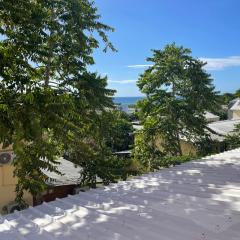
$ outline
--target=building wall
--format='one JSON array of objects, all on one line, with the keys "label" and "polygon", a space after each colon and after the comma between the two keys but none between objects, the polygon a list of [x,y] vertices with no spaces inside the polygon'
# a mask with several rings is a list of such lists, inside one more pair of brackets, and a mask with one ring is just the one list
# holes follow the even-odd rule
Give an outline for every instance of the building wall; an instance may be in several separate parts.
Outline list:
[{"label": "building wall", "polygon": [[237,111],[233,111],[233,119],[240,119],[240,110],[235,110]]},{"label": "building wall", "polygon": [[191,155],[195,156],[197,153],[197,148],[191,143],[181,140],[180,142],[182,151],[184,155]]},{"label": "building wall", "polygon": [[[195,146],[191,143],[181,140],[180,139],[181,150],[182,148],[182,153],[185,155],[193,155],[193,156],[197,154],[197,150]],[[162,148],[163,142],[163,141],[160,136],[156,139],[156,146],[160,149],[158,150],[163,151],[163,146]]]},{"label": "building wall", "polygon": [[[15,189],[17,182],[17,178],[15,178],[13,172],[14,172],[14,168],[12,165],[8,164],[6,165],[0,165],[0,213],[3,213],[2,208],[15,200],[16,196]],[[32,194],[26,193],[24,195],[24,200],[30,205],[34,204],[33,203],[33,199],[31,195]],[[0,144],[0,152],[12,151],[12,147],[10,146],[4,149],[2,149],[2,144]]]},{"label": "building wall", "polygon": [[228,119],[232,120],[233,119],[240,119],[240,110],[228,110]]},{"label": "building wall", "polygon": [[34,202],[34,205],[38,205],[40,203],[44,202],[48,202],[56,200],[56,198],[64,198],[68,196],[69,195],[73,195],[76,187],[76,185],[62,185],[64,186],[59,186],[49,187],[49,189],[45,191],[46,192],[42,194],[41,198],[41,202],[40,202],[36,204]]},{"label": "building wall", "polygon": [[[193,143],[180,140],[181,147],[183,155],[189,155],[196,156],[198,151],[196,146],[193,145]],[[211,144],[211,153],[218,153],[223,152],[227,150],[227,146],[225,142],[213,141]],[[156,145],[158,146],[160,150],[163,150],[161,138],[159,137],[157,141],[156,140]]]},{"label": "building wall", "polygon": [[[11,165],[3,165],[1,166],[0,167],[0,213],[3,213],[2,208],[7,205],[11,202],[14,202],[16,196],[15,189],[17,183],[17,179],[13,176],[14,167]],[[25,193],[24,195],[24,199],[30,206],[31,204],[32,206],[33,202],[31,194],[27,193]]]}]

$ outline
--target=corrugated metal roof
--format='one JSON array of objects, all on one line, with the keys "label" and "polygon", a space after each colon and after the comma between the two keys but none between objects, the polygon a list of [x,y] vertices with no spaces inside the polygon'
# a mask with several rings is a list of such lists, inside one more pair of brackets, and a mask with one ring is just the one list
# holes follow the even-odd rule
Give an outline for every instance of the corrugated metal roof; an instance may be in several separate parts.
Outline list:
[{"label": "corrugated metal roof", "polygon": [[[235,119],[237,120],[223,120],[210,123],[207,124],[208,128],[210,128],[215,134],[214,133],[210,133],[211,139],[214,140],[223,141],[226,135],[234,133],[233,131],[237,124],[240,124],[240,119]],[[143,126],[141,125],[133,125],[133,128],[137,131],[139,131],[143,129]],[[182,138],[183,140],[187,140],[183,137]]]},{"label": "corrugated metal roof", "polygon": [[240,119],[238,120],[226,120],[214,122],[208,124],[208,127],[212,129],[212,130],[218,134],[225,136],[228,134],[231,134],[231,131],[232,133],[237,124],[240,124]]},{"label": "corrugated metal roof", "polygon": [[137,177],[128,181],[113,184],[108,187],[98,189],[61,199],[19,212],[5,216],[0,221],[0,240],[50,239],[67,240],[72,239],[87,240],[240,240],[240,149],[231,151],[207,157],[167,169]]},{"label": "corrugated metal roof", "polygon": [[235,99],[231,101],[230,100],[229,107],[228,105],[229,110],[240,110],[240,98],[237,98]]},{"label": "corrugated metal roof", "polygon": [[76,185],[80,183],[81,179],[81,174],[82,168],[78,166],[75,166],[75,164],[63,158],[59,158],[58,160],[59,164],[57,166],[57,170],[63,175],[60,175],[54,172],[51,172],[47,170],[42,170],[44,174],[46,174],[49,178],[48,184],[53,186],[72,185]]},{"label": "corrugated metal roof", "polygon": [[205,111],[207,112],[204,113],[204,117],[205,117],[207,121],[217,121],[221,118],[220,117],[210,112]]},{"label": "corrugated metal roof", "polygon": [[143,130],[143,126],[141,125],[133,125],[133,129],[137,131]]},{"label": "corrugated metal roof", "polygon": [[119,155],[124,154],[131,154],[132,150],[122,150],[124,151],[120,151],[113,153],[116,154],[121,154]]}]

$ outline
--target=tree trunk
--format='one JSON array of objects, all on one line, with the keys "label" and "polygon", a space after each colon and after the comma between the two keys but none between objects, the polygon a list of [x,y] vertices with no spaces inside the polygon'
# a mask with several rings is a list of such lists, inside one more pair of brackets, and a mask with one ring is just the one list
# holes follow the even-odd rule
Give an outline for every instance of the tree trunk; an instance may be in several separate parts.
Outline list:
[{"label": "tree trunk", "polygon": [[181,157],[183,155],[181,146],[181,142],[180,137],[178,132],[177,134],[177,139],[178,149],[178,153]]},{"label": "tree trunk", "polygon": [[[45,88],[49,86],[50,75],[51,73],[51,66],[53,55],[53,45],[54,43],[52,38],[54,34],[54,30],[50,28],[50,32],[48,42],[48,48],[49,52],[47,58],[47,63],[45,69],[44,84]],[[51,13],[51,17],[54,22],[55,16],[54,7],[52,5]]]},{"label": "tree trunk", "polygon": [[47,87],[49,86],[50,70],[50,59],[49,57],[48,63],[45,69],[45,73],[44,86]]},{"label": "tree trunk", "polygon": [[49,47],[49,53],[47,61],[47,64],[45,68],[44,82],[44,86],[47,87],[49,86],[50,75],[51,71],[51,66],[53,54],[53,44],[51,40],[51,38],[53,34],[51,31],[48,47]]}]

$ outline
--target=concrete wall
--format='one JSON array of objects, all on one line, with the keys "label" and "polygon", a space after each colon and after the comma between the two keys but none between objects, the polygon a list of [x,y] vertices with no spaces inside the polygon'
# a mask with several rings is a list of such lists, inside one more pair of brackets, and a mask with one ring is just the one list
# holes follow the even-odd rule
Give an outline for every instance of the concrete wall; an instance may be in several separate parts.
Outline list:
[{"label": "concrete wall", "polygon": [[240,119],[240,110],[228,110],[228,119],[232,120],[233,119]]},{"label": "concrete wall", "polygon": [[184,155],[191,155],[195,156],[197,153],[197,148],[191,143],[181,140],[180,142],[182,151]]},{"label": "concrete wall", "polygon": [[[185,155],[195,155],[197,154],[197,150],[195,146],[191,143],[181,140],[180,139],[181,150],[182,148],[182,153]],[[159,149],[161,151],[163,150],[162,143],[163,145],[163,141],[160,136],[156,139],[156,145]]]},{"label": "concrete wall", "polygon": [[[194,143],[183,141],[185,140],[180,140],[181,147],[183,155],[189,155],[196,156],[197,154],[197,147],[192,144]],[[216,141],[211,143],[211,149],[212,153],[219,153],[227,150],[227,146],[225,142],[220,142]],[[159,150],[163,150],[162,143],[163,143],[160,137],[159,137],[156,142],[156,144],[159,149]]]}]

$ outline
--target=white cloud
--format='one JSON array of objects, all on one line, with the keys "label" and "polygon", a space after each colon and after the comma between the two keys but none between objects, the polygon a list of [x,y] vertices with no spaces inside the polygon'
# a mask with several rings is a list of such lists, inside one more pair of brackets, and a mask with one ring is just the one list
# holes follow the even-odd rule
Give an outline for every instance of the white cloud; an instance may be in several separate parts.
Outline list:
[{"label": "white cloud", "polygon": [[206,70],[221,70],[229,67],[233,67],[240,66],[240,56],[229,56],[231,57],[221,58],[207,58],[203,57],[199,59],[203,61],[208,63],[207,64],[205,67]]},{"label": "white cloud", "polygon": [[[204,57],[198,58],[201,60],[205,62],[207,62],[207,64],[205,67],[206,70],[222,70],[229,67],[235,67],[239,66],[240,68],[240,56],[228,56],[230,57],[222,58],[212,58]],[[152,66],[151,64],[138,64],[134,65],[129,65],[126,67],[131,68],[136,68],[136,69],[140,68],[144,68]]]},{"label": "white cloud", "polygon": [[132,79],[128,80],[110,80],[107,82],[112,83],[125,84],[136,83],[137,80],[135,79],[130,80]]},{"label": "white cloud", "polygon": [[136,65],[129,65],[126,67],[131,68],[144,68],[152,66],[151,64],[138,64]]}]

